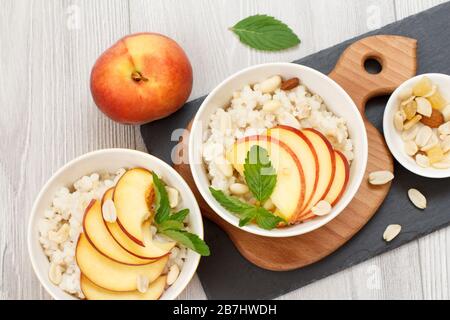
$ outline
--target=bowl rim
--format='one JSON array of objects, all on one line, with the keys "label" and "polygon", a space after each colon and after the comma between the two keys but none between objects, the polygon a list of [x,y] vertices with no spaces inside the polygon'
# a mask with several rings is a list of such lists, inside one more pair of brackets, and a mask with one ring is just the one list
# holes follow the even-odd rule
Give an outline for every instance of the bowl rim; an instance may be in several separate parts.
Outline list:
[{"label": "bowl rim", "polygon": [[[114,153],[112,154],[125,153],[129,153],[138,156],[147,158],[151,164],[153,162],[164,169],[168,174],[176,177],[180,182],[182,187],[191,197],[194,200],[192,204],[194,208],[195,213],[192,215],[193,219],[197,219],[199,223],[199,233],[195,233],[202,239],[204,239],[204,227],[200,209],[194,194],[182,176],[172,167],[162,160],[148,153],[132,149],[120,148],[106,148],[89,152],[75,158],[66,163],[53,173],[40,190],[34,201],[28,220],[27,233],[27,244],[28,254],[34,272],[41,284],[50,296],[57,301],[65,299],[56,293],[59,291],[64,294],[68,294],[58,287],[50,284],[48,279],[44,279],[45,275],[41,272],[41,268],[38,266],[37,257],[38,253],[33,248],[35,237],[33,230],[35,220],[37,217],[37,209],[43,197],[55,180],[64,172],[76,163],[84,161],[101,154]],[[176,299],[185,289],[191,281],[195,274],[200,262],[201,257],[198,253],[194,252],[193,259],[192,269],[186,278],[186,282],[177,290],[173,292],[171,299]]]},{"label": "bowl rim", "polygon": [[444,78],[450,82],[450,75],[439,73],[425,73],[414,76],[402,83],[391,95],[385,107],[383,118],[383,131],[385,140],[391,153],[397,161],[407,170],[415,174],[426,178],[439,179],[450,178],[450,169],[445,169],[423,168],[416,164],[407,162],[402,158],[407,154],[403,154],[403,148],[398,148],[389,129],[394,129],[393,119],[391,119],[389,114],[393,109],[397,107],[396,102],[398,96],[401,91],[412,84],[419,79],[426,76],[432,80],[438,78]]},{"label": "bowl rim", "polygon": [[[297,63],[281,62],[259,64],[245,68],[229,76],[215,87],[202,103],[199,109],[198,109],[192,122],[189,138],[188,150],[189,156],[189,164],[195,184],[201,195],[210,207],[218,216],[237,228],[256,235],[275,238],[283,238],[297,236],[311,232],[324,226],[338,216],[348,205],[353,199],[360,187],[367,167],[368,155],[368,142],[366,129],[363,118],[355,103],[348,93],[335,81],[328,76],[317,70]],[[211,195],[207,191],[200,187],[201,183],[196,167],[194,149],[194,139],[196,135],[191,133],[195,132],[201,121],[200,117],[208,106],[213,97],[222,89],[222,87],[235,78],[258,69],[278,66],[292,68],[312,73],[333,86],[337,93],[343,96],[348,102],[348,106],[356,116],[357,123],[355,126],[360,131],[361,146],[362,164],[360,173],[355,171],[353,189],[348,186],[343,196],[334,208],[336,212],[323,218],[315,225],[310,225],[302,224],[303,229],[295,228],[301,225],[296,225],[283,229],[277,229],[277,233],[257,227],[250,226],[239,227],[238,223],[232,219],[232,214],[214,202]]]}]

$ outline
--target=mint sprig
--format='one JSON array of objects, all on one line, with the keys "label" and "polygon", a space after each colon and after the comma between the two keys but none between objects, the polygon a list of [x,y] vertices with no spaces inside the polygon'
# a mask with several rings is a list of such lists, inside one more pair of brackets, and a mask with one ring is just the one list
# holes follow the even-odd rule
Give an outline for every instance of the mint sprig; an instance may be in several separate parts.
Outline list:
[{"label": "mint sprig", "polygon": [[210,191],[215,199],[227,210],[238,215],[240,219],[239,226],[242,227],[247,225],[253,221],[260,227],[267,230],[272,230],[285,220],[273,214],[259,205],[267,200],[271,195],[276,185],[277,179],[276,172],[270,161],[267,150],[259,146],[253,146],[247,154],[244,166],[244,177],[251,192],[258,201],[257,205],[251,205],[240,200],[235,197],[226,195],[224,192],[210,187]]},{"label": "mint sprig", "polygon": [[265,15],[253,15],[240,21],[229,29],[238,36],[240,41],[254,49],[266,51],[277,51],[286,49],[297,45],[301,42],[298,37],[287,25],[271,16]]},{"label": "mint sprig", "polygon": [[155,195],[155,223],[159,224],[168,219],[170,215],[170,207],[169,202],[168,195],[163,182],[153,171],[152,173]]},{"label": "mint sprig", "polygon": [[153,181],[155,189],[155,222],[158,232],[196,252],[203,256],[210,256],[210,251],[208,245],[198,236],[185,230],[184,220],[189,213],[189,209],[184,209],[172,214],[164,182],[153,172]]},{"label": "mint sprig", "polygon": [[247,154],[244,166],[244,174],[247,185],[252,193],[258,201],[263,202],[269,198],[275,187],[277,181],[276,172],[271,163],[267,150],[259,146],[253,146]]}]

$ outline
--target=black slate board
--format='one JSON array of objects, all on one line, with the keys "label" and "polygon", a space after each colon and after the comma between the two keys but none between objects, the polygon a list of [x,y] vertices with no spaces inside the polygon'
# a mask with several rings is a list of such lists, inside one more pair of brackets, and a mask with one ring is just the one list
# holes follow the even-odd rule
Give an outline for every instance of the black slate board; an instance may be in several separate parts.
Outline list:
[{"label": "black slate board", "polygon": [[[198,272],[207,297],[211,299],[269,299],[274,298],[361,262],[446,226],[450,224],[450,198],[446,195],[449,190],[449,179],[433,180],[415,176],[396,163],[395,168],[396,179],[387,198],[376,214],[360,232],[338,251],[319,262],[304,268],[287,272],[274,272],[261,269],[253,265],[242,257],[224,232],[213,223],[205,219],[205,237],[211,248],[212,256],[202,259]],[[390,34],[408,36],[418,40],[418,51],[419,73],[437,72],[450,74],[450,36],[448,32],[450,25],[450,3],[446,3],[426,11],[358,37],[295,62],[317,69],[326,74],[331,71],[344,49],[353,42],[367,36],[377,34]],[[205,97],[187,103],[180,111],[170,117],[141,127],[141,132],[149,152],[170,163],[170,152],[176,142],[169,143],[172,131],[177,128],[185,128]],[[366,114],[370,121],[381,131],[383,111],[388,97],[373,99],[367,107]],[[407,190],[412,187],[422,190],[429,200],[429,206],[425,212],[421,212],[414,208],[406,196]],[[382,235],[387,225],[394,223],[402,224],[402,233],[389,245],[382,240]]]}]

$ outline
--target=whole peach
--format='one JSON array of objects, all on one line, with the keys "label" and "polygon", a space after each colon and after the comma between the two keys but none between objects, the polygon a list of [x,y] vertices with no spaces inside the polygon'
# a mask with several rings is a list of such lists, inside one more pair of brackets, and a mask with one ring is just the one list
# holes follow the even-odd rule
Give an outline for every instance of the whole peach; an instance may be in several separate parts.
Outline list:
[{"label": "whole peach", "polygon": [[127,36],[121,39],[101,55],[96,62],[91,73],[91,90],[94,101],[101,111],[115,121],[127,124],[142,124],[166,117],[179,109],[187,100],[191,92],[193,79],[192,68],[187,56],[181,47],[173,40],[163,35],[154,33],[140,33]]}]

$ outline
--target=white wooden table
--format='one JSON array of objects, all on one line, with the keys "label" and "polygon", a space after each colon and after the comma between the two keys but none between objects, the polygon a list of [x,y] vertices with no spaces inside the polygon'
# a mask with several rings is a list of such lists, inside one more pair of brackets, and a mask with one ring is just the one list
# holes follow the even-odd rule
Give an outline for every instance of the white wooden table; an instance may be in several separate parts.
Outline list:
[{"label": "white wooden table", "polygon": [[[91,67],[99,54],[123,35],[140,31],[151,31],[163,33],[177,40],[190,56],[194,71],[194,86],[191,98],[196,98],[208,92],[225,77],[247,66],[265,62],[289,61],[302,57],[443,2],[438,0],[231,0],[126,0],[122,1],[86,0],[0,0],[0,256],[0,299],[49,299],[32,271],[26,247],[26,230],[28,217],[35,195],[55,170],[71,159],[93,150],[110,147],[120,147],[145,150],[138,128],[116,124],[99,112],[92,101],[89,89],[89,78]],[[281,298],[302,299],[429,299],[450,297],[450,229],[445,229],[395,250],[286,295]],[[279,18],[292,27],[303,41],[298,48],[280,53],[262,53],[253,51],[240,44],[227,28],[243,18],[255,13],[266,13]],[[204,299],[205,295],[197,277],[180,297],[188,299]]]}]

